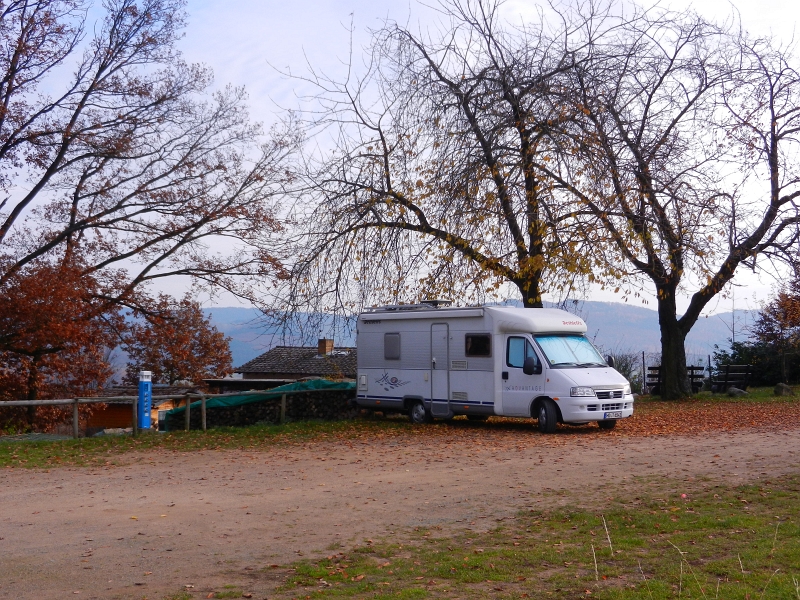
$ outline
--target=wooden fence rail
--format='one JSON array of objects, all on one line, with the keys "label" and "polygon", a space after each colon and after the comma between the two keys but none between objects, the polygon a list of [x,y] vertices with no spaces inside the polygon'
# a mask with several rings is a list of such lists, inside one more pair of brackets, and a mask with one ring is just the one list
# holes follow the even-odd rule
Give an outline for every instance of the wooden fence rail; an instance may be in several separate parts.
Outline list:
[{"label": "wooden fence rail", "polygon": [[[10,406],[20,407],[41,406],[72,406],[72,425],[74,438],[79,438],[79,422],[78,405],[86,404],[104,403],[118,401],[131,401],[133,421],[132,432],[134,436],[138,435],[138,396],[117,396],[113,397],[81,397],[69,399],[31,400],[0,401],[0,408]],[[185,400],[185,407],[184,430],[189,432],[191,398],[200,399],[202,431],[207,431],[206,408],[206,399],[211,398],[228,397],[269,393],[269,389],[260,391],[240,392],[225,394],[213,394],[191,393],[164,395],[152,395],[151,400]],[[280,417],[280,423],[284,423],[286,416],[287,395],[301,394],[330,391],[322,389],[323,390],[297,390],[282,392],[281,396]]]}]

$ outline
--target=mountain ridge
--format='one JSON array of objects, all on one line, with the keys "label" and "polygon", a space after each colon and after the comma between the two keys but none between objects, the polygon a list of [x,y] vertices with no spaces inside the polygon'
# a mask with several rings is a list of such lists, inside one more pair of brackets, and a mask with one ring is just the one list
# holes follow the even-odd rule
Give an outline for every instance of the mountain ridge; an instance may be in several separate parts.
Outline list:
[{"label": "mountain ridge", "polygon": [[[660,353],[660,336],[657,312],[652,309],[613,302],[583,301],[569,301],[558,306],[585,319],[588,328],[587,336],[606,353],[644,353],[651,356]],[[259,309],[240,307],[212,307],[203,310],[218,330],[231,337],[231,346],[235,368],[276,346],[285,344],[277,328],[268,324]],[[748,338],[746,328],[755,321],[758,311],[738,310],[714,315],[702,316],[695,324],[686,339],[687,361],[692,364],[704,363],[713,352],[715,344],[724,349],[729,348],[732,335],[738,340]],[[337,345],[347,346],[355,344],[354,335],[335,340]],[[558,305],[546,303],[549,308]]]}]

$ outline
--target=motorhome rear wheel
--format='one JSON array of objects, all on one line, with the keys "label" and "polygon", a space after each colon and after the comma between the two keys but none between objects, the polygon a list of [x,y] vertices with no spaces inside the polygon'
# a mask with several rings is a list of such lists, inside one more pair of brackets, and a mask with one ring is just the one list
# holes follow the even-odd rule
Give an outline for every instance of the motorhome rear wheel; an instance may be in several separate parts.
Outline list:
[{"label": "motorhome rear wheel", "polygon": [[415,401],[411,406],[409,412],[409,417],[411,422],[417,424],[423,424],[431,422],[431,418],[422,401]]}]

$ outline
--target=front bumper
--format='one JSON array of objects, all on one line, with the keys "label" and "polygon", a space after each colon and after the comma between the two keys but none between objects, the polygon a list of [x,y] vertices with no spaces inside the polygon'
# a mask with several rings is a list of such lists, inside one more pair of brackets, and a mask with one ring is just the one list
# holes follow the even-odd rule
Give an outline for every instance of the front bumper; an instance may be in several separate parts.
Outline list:
[{"label": "front bumper", "polygon": [[605,420],[608,413],[620,414],[619,418],[626,418],[632,416],[634,411],[634,399],[632,395],[627,395],[621,398],[601,400],[595,397],[575,397],[563,398],[558,402],[563,422],[583,423],[592,421]]}]

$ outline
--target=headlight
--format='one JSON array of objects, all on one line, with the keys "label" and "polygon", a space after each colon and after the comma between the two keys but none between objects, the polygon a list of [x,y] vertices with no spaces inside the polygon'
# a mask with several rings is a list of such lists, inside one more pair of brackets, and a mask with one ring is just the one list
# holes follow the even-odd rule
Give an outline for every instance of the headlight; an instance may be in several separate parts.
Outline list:
[{"label": "headlight", "polygon": [[630,386],[629,384],[625,386],[624,385],[623,394],[624,395],[631,395],[632,393],[632,391]]},{"label": "headlight", "polygon": [[577,397],[595,396],[595,393],[593,389],[589,387],[572,387],[570,390],[570,396]]}]

